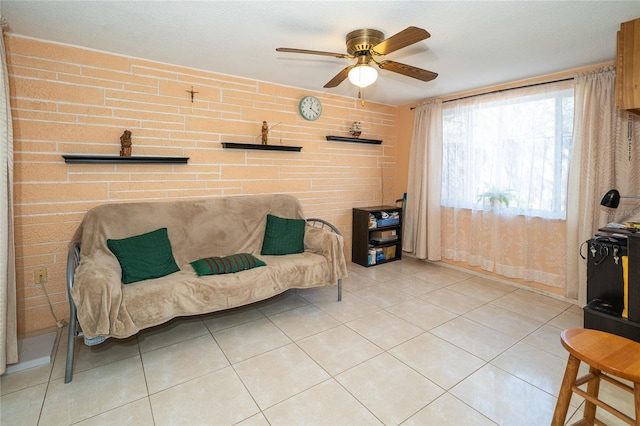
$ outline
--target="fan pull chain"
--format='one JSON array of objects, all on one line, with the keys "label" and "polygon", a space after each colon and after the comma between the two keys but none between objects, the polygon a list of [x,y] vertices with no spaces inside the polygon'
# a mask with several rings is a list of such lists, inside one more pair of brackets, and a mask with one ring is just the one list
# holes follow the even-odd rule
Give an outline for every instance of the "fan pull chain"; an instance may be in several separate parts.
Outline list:
[{"label": "fan pull chain", "polygon": [[628,141],[628,160],[631,161],[632,144],[633,126],[633,121],[631,113],[628,113],[628,133],[627,137]]},{"label": "fan pull chain", "polygon": [[361,99],[361,106],[364,107],[365,105],[364,96],[362,92],[363,92],[362,88],[359,88],[358,93],[358,99]]}]

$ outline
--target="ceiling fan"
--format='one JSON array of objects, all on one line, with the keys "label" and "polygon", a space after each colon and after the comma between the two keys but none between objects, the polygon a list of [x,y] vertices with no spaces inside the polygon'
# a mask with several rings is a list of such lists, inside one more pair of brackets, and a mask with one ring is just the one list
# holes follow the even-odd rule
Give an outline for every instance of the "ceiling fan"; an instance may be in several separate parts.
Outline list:
[{"label": "ceiling fan", "polygon": [[377,72],[370,63],[376,64],[380,69],[394,72],[423,81],[430,81],[436,78],[439,74],[409,65],[389,60],[377,60],[377,58],[431,37],[427,30],[411,26],[386,39],[381,31],[370,29],[361,29],[350,32],[346,37],[347,54],[291,48],[277,48],[276,51],[281,52],[299,53],[321,55],[356,60],[355,64],[346,67],[323,86],[327,88],[336,87],[348,77],[351,82],[359,87],[366,87],[374,82],[377,77]]}]

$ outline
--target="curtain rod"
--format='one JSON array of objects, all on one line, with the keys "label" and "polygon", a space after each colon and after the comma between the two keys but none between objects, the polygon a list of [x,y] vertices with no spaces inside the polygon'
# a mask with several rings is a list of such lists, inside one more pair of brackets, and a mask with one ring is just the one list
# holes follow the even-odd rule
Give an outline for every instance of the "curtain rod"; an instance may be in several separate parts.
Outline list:
[{"label": "curtain rod", "polygon": [[[566,78],[544,82],[528,84],[528,85],[519,86],[502,89],[495,90],[487,92],[465,96],[444,101],[441,103],[446,103],[466,99],[486,95],[490,94],[499,93],[511,90],[532,87],[547,84],[556,83],[575,79],[571,77]],[[413,110],[417,107],[412,107],[409,109]]]}]

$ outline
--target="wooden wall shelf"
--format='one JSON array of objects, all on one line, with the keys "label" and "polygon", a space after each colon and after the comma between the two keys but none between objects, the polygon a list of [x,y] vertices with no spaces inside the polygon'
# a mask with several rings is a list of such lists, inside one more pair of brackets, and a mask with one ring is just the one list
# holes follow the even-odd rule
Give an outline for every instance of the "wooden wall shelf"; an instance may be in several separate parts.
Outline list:
[{"label": "wooden wall shelf", "polygon": [[186,164],[190,157],[176,157],[154,156],[138,156],[124,157],[112,155],[89,155],[63,154],[62,156],[67,164]]},{"label": "wooden wall shelf", "polygon": [[326,138],[327,141],[349,142],[358,143],[377,144],[381,144],[383,140],[368,139],[348,137],[335,136],[331,136],[327,135]]},{"label": "wooden wall shelf", "polygon": [[226,142],[222,142],[223,148],[228,149],[238,149],[261,150],[288,151],[301,151],[302,147],[296,146],[272,145],[242,143]]}]

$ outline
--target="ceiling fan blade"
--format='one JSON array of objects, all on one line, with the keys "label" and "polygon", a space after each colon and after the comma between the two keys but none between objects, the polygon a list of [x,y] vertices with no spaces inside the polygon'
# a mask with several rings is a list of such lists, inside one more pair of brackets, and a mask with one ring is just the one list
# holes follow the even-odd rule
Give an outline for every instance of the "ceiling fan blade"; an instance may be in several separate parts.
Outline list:
[{"label": "ceiling fan blade", "polygon": [[297,53],[310,54],[328,56],[339,58],[348,58],[348,59],[352,58],[351,56],[344,54],[328,52],[311,50],[300,49],[292,48],[276,48],[276,51],[280,52]]},{"label": "ceiling fan blade", "polygon": [[352,65],[345,68],[341,71],[335,76],[327,83],[322,87],[326,88],[331,88],[336,87],[345,80],[348,76],[349,72],[355,65]]},{"label": "ceiling fan blade", "polygon": [[430,81],[436,78],[439,74],[409,65],[400,63],[393,61],[382,61],[378,62],[378,66],[382,69],[394,72],[410,77],[424,81]]},{"label": "ceiling fan blade", "polygon": [[372,48],[373,52],[380,55],[385,55],[430,37],[430,35],[426,30],[413,26],[407,28],[379,43]]}]

